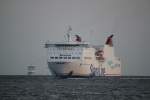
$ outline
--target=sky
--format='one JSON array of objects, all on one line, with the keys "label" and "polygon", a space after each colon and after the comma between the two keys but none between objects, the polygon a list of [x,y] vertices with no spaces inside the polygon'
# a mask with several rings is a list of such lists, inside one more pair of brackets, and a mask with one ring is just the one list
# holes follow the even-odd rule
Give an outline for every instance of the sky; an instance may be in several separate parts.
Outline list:
[{"label": "sky", "polygon": [[0,0],[0,75],[23,75],[27,73],[27,66],[31,65],[36,66],[36,74],[43,75],[50,75],[50,73],[47,64],[47,52],[45,47],[44,49],[44,43],[48,40],[55,42],[63,41],[69,25],[72,27],[72,32],[79,33],[85,41],[87,41],[95,45],[103,45],[105,41],[106,37],[112,33],[115,35],[114,40],[115,52],[117,56],[121,58],[122,64],[122,75],[146,75],[150,76],[150,68],[149,64],[150,60],[150,44],[149,46],[150,40],[150,0]]}]

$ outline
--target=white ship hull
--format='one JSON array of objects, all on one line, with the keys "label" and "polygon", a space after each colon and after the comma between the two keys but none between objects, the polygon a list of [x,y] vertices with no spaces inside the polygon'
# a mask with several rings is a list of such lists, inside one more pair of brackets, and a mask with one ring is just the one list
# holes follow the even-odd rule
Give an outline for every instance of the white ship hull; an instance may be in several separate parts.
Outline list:
[{"label": "white ship hull", "polygon": [[99,76],[120,76],[121,74],[121,63],[120,59],[117,58],[114,53],[114,49],[112,41],[112,40],[113,35],[109,36],[105,44],[106,45],[95,47],[86,43],[79,41],[80,39],[78,36],[78,42],[74,42],[58,43],[46,43],[45,46],[48,50],[48,66],[52,74],[52,75],[61,76],[65,76],[74,77],[78,76],[80,77]]},{"label": "white ship hull", "polygon": [[79,65],[81,64],[77,62],[68,62],[62,63],[52,62],[48,62],[48,66],[51,71],[53,75],[60,76],[91,76],[92,74],[91,69],[91,65],[85,65],[87,66],[83,65]]}]

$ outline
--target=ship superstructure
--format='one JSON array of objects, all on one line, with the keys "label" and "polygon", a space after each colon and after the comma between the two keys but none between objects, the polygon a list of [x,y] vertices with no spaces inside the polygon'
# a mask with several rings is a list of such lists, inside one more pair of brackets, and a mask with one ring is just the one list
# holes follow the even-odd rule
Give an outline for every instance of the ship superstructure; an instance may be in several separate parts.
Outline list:
[{"label": "ship superstructure", "polygon": [[115,57],[113,43],[112,41],[113,35],[109,36],[107,39],[105,44],[100,46],[94,46],[82,41],[81,37],[79,35],[75,35],[75,41],[72,41],[70,38],[69,31],[67,34],[68,39],[66,42],[56,43],[51,43],[47,42],[45,45],[46,49],[47,47],[48,54],[48,58],[47,63],[48,61],[48,66],[53,75],[60,76],[67,76],[74,77],[79,76],[77,77],[92,76],[120,76],[121,74],[121,62],[119,58],[117,57]]}]

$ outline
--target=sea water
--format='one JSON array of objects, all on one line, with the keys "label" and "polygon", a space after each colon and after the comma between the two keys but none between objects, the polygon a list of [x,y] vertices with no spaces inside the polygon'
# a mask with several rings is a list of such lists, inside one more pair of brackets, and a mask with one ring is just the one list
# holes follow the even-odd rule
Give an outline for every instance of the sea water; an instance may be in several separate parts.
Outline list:
[{"label": "sea water", "polygon": [[0,100],[150,100],[150,77],[131,76],[113,77],[103,77],[83,78],[66,78],[62,79],[49,76],[0,76]]}]

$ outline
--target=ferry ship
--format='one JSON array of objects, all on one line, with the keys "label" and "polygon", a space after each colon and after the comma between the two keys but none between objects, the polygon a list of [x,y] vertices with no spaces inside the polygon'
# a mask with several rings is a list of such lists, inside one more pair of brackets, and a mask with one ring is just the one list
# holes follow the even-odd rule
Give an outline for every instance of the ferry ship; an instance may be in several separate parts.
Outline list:
[{"label": "ferry ship", "polygon": [[112,39],[114,35],[113,34],[107,37],[106,41],[104,45],[97,46],[91,45],[90,44],[83,41],[82,42],[82,38],[78,35],[74,35],[74,40],[72,40],[72,37],[70,33],[72,29],[69,28],[67,32],[67,38],[66,42],[55,43],[47,42],[45,44],[45,48],[47,48],[47,52],[48,56],[47,61],[50,72],[51,70],[52,75],[60,77],[82,77],[101,76],[120,76],[121,74],[121,63],[120,58],[116,57],[114,52],[113,41]]}]

